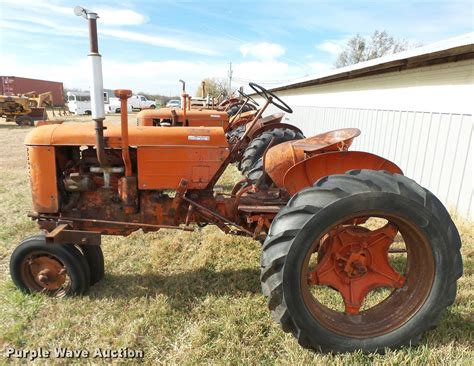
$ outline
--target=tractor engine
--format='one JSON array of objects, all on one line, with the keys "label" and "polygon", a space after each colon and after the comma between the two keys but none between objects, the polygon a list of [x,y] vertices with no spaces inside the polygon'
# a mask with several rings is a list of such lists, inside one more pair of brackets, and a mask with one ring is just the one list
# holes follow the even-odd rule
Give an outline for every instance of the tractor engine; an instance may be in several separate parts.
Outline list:
[{"label": "tractor engine", "polygon": [[[185,181],[187,190],[201,190],[200,197],[206,196],[206,188],[229,154],[228,144],[222,128],[184,128],[174,129],[147,127],[131,127],[128,136],[130,146],[128,150],[130,162],[130,170],[128,174],[121,147],[121,131],[119,126],[108,125],[104,135],[106,167],[101,166],[94,145],[95,132],[93,124],[85,124],[80,131],[71,125],[50,125],[32,130],[25,140],[27,151],[34,210],[39,214],[58,215],[76,220],[96,219],[114,222],[127,222],[144,223],[148,225],[167,225],[176,226],[183,222],[187,215],[169,193],[178,189]],[[122,234],[137,230],[124,226],[119,231],[98,227],[97,230],[105,234]],[[98,225],[89,220],[77,226],[89,229]],[[210,192],[208,205],[217,205]]]}]

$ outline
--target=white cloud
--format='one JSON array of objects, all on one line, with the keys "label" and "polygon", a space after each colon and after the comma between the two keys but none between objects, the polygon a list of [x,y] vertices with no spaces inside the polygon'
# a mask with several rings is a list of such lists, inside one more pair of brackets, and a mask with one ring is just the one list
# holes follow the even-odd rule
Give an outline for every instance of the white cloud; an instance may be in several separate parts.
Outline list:
[{"label": "white cloud", "polygon": [[104,35],[123,40],[138,42],[160,47],[172,48],[178,50],[207,55],[216,55],[219,53],[203,44],[198,44],[190,40],[184,40],[176,37],[174,38],[167,36],[150,35],[138,32],[107,28],[102,28],[98,31],[100,35]]},{"label": "white cloud", "polygon": [[314,45],[316,49],[322,51],[329,53],[332,55],[338,55],[342,52],[344,45],[347,42],[344,40],[339,40],[335,41],[326,41],[322,43]]},{"label": "white cloud", "polygon": [[318,74],[323,73],[329,71],[334,68],[329,64],[327,63],[317,62],[311,62],[307,64],[310,71],[310,74]]},{"label": "white cloud", "polygon": [[[185,80],[188,92],[194,94],[200,84],[201,80],[208,77],[227,78],[228,63],[220,62],[187,61],[177,60],[125,62],[104,57],[103,62],[104,87],[112,89],[117,88],[124,88],[131,89],[135,92],[141,91],[145,92],[178,95],[180,91],[179,79]],[[17,56],[8,56],[0,58],[0,69],[7,75],[11,75],[64,82],[65,87],[85,89],[89,88],[89,67],[86,57],[72,61],[67,64],[54,64],[36,65]],[[272,61],[250,61],[233,64],[234,72],[233,88],[247,85],[250,80],[267,87],[271,87],[303,76],[307,70],[284,62]],[[324,64],[315,65],[311,64],[307,67],[312,73],[322,69]]]},{"label": "white cloud", "polygon": [[[104,35],[116,39],[146,44],[154,46],[168,48],[205,55],[218,55],[217,51],[209,47],[207,43],[200,43],[193,38],[193,35],[175,36],[166,35],[160,36],[114,28],[103,26],[98,29],[99,38]],[[5,20],[9,17],[0,18],[0,24],[1,28],[33,33],[58,34],[72,36],[88,37],[87,24],[82,27],[66,25],[51,20],[47,20],[30,16],[20,16],[15,21]],[[33,26],[29,24],[24,24],[20,22],[27,22],[38,26]]]},{"label": "white cloud", "polygon": [[106,25],[139,25],[148,22],[148,17],[142,14],[130,9],[101,8],[93,9],[99,14],[100,22]]},{"label": "white cloud", "polygon": [[248,43],[241,45],[240,49],[241,53],[244,57],[251,56],[258,60],[265,61],[271,61],[285,54],[285,49],[281,45],[274,43],[261,42],[259,43]]}]

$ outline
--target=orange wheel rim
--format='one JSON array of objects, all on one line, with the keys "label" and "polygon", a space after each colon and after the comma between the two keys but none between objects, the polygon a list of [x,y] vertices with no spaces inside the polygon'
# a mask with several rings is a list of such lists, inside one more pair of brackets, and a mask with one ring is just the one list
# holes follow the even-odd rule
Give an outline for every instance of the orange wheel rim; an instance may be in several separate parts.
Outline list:
[{"label": "orange wheel rim", "polygon": [[56,257],[48,253],[39,252],[31,253],[31,254],[22,261],[21,266],[21,273],[22,279],[26,286],[32,291],[46,293],[46,294],[59,297],[64,296],[71,284],[70,278],[68,274],[67,269],[63,263]]},{"label": "orange wheel rim", "polygon": [[[326,230],[307,253],[301,273],[301,283],[304,302],[313,317],[337,333],[354,337],[369,337],[379,335],[400,327],[420,309],[429,293],[434,279],[434,261],[428,240],[421,230],[402,218],[393,216],[387,217],[379,213],[365,214],[345,219]],[[406,248],[404,271],[397,270],[389,257],[389,248],[398,243],[401,237]],[[362,226],[372,216],[384,220],[384,224],[374,229]],[[368,295],[373,293],[380,297],[386,293],[386,297],[374,305],[368,306]],[[334,299],[334,291],[343,299],[339,308],[332,306],[332,302],[323,299]],[[311,265],[312,257],[316,257],[316,263]]]}]

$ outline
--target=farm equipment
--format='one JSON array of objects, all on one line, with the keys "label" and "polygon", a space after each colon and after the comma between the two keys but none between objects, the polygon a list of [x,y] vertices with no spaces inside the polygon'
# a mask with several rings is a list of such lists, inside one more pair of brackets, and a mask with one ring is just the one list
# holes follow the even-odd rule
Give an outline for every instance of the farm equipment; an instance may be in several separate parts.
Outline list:
[{"label": "farm equipment", "polygon": [[[262,177],[271,182],[265,186],[245,179],[237,183],[230,194],[216,193],[214,187],[253,127],[271,103],[288,114],[292,109],[273,93],[254,83],[248,85],[266,101],[240,139],[231,147],[221,127],[198,127],[164,128],[128,126],[126,108],[121,108],[121,126],[104,126],[100,58],[96,42],[92,36],[90,57],[93,68],[92,116],[96,125],[73,124],[41,127],[30,132],[26,139],[34,211],[29,215],[45,233],[25,239],[12,253],[10,264],[11,276],[17,287],[27,292],[41,292],[57,297],[83,294],[104,275],[104,262],[100,245],[102,235],[128,235],[140,229],[146,232],[164,229],[193,230],[195,226],[214,224],[227,234],[244,235],[263,242],[261,260],[261,285],[273,318],[304,347],[327,351],[345,352],[361,349],[366,352],[381,351],[385,348],[416,344],[423,333],[437,326],[446,307],[453,303],[456,292],[456,282],[462,272],[459,234],[446,209],[434,195],[404,175],[396,164],[371,153],[347,150],[361,131],[354,129],[343,129],[271,147],[265,154]],[[91,35],[95,34],[97,15],[80,7],[77,12],[89,20]],[[124,107],[132,92],[128,90],[115,90]]]},{"label": "farm equipment", "polygon": [[21,126],[25,125],[34,126],[34,121],[47,119],[45,106],[52,106],[53,101],[51,92],[49,92],[38,94],[35,92],[31,92],[18,96],[0,96],[0,116],[5,117],[7,122],[13,121]]},{"label": "farm equipment", "polygon": [[261,118],[252,126],[252,122],[258,112],[258,103],[246,94],[239,90],[242,98],[242,103],[232,105],[240,107],[236,113],[230,117],[226,111],[206,109],[187,109],[187,95],[184,81],[180,80],[183,84],[182,101],[184,108],[162,108],[155,110],[148,110],[140,112],[137,117],[137,125],[142,126],[179,127],[185,126],[202,127],[222,127],[231,146],[235,145],[243,136],[245,131],[250,129],[244,138],[244,142],[239,144],[239,150],[233,156],[231,163],[237,163],[237,167],[245,174],[249,172],[269,147],[288,141],[304,138],[302,131],[294,125],[282,123],[284,113],[277,113]]}]

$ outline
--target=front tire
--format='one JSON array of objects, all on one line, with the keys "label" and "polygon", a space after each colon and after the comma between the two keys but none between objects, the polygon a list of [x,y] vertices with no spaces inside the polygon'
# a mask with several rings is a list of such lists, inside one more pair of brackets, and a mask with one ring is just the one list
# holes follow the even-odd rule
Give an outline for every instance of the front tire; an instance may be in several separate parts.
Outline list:
[{"label": "front tire", "polygon": [[[424,332],[437,326],[445,309],[455,301],[456,282],[462,273],[461,244],[459,234],[446,209],[434,195],[411,180],[401,175],[381,171],[357,170],[320,179],[315,185],[296,194],[278,214],[272,223],[261,255],[261,277],[262,289],[273,317],[286,332],[291,332],[303,347],[326,351],[345,352],[359,350],[366,352],[383,352],[384,349],[417,344]],[[406,247],[406,260],[404,269],[398,272],[396,262],[390,262],[389,250],[398,238],[402,238]],[[375,231],[363,226],[372,216],[387,223]],[[370,303],[372,292],[376,298],[385,291],[387,296],[373,307]],[[342,296],[342,308],[331,308],[331,304]],[[340,297],[332,297],[335,289]]]},{"label": "front tire", "polygon": [[105,272],[104,260],[104,256],[101,247],[97,245],[79,245],[79,249],[86,260],[90,270],[90,284],[91,286],[103,279]]},{"label": "front tire", "polygon": [[12,279],[15,284],[20,290],[30,293],[36,292],[43,293],[53,297],[59,297],[79,295],[85,293],[89,289],[90,279],[90,274],[87,262],[78,249],[73,246],[46,243],[43,235],[37,235],[24,240],[20,245],[16,247],[11,256],[10,263],[10,271]]}]

